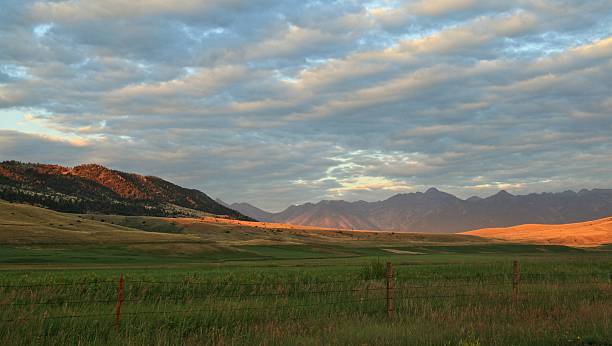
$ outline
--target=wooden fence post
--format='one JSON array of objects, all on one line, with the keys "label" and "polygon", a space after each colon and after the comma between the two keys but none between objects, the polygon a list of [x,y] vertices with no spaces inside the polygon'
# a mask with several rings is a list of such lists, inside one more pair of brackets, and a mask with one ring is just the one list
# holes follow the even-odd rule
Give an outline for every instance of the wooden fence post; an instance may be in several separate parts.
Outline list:
[{"label": "wooden fence post", "polygon": [[118,291],[118,298],[116,310],[116,319],[117,327],[121,326],[120,325],[120,317],[122,301],[123,280],[123,276],[121,272],[120,274],[119,284]]},{"label": "wooden fence post", "polygon": [[392,266],[391,262],[387,262],[386,267],[386,292],[387,312],[388,318],[392,318],[393,304],[393,275]]},{"label": "wooden fence post", "polygon": [[516,304],[518,301],[519,287],[520,279],[519,266],[519,262],[515,259],[513,262],[513,272],[512,281],[513,289],[512,293],[513,301]]}]

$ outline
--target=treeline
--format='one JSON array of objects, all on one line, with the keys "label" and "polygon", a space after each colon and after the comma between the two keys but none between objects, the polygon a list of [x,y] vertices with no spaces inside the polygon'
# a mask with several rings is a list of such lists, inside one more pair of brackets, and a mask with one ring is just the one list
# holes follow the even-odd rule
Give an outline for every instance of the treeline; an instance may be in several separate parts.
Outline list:
[{"label": "treeline", "polygon": [[127,216],[132,215],[155,216],[159,217],[176,216],[180,216],[178,213],[166,210],[162,208],[144,203],[133,202],[127,203],[115,201],[93,200],[87,200],[58,195],[46,195],[29,191],[25,191],[13,187],[5,186],[0,188],[0,199],[11,202],[29,204],[43,207],[60,212],[86,214],[90,213],[103,214],[123,215]]}]

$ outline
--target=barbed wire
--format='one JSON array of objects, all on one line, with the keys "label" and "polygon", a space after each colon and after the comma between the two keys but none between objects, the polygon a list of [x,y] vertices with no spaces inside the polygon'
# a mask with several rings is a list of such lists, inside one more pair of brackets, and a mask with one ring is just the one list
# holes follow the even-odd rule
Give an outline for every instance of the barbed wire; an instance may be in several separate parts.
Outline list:
[{"label": "barbed wire", "polygon": [[[314,291],[299,291],[275,293],[248,294],[236,295],[220,295],[192,296],[185,297],[175,296],[157,296],[147,299],[122,299],[122,303],[149,302],[191,300],[197,300],[217,298],[246,298],[244,299],[263,297],[287,297],[309,295],[316,295],[338,293],[350,293],[374,291],[378,291],[386,289],[385,287],[378,287],[376,288],[369,287],[360,289],[336,290]],[[90,300],[68,301],[25,302],[13,303],[0,303],[0,306],[18,306],[41,305],[63,305],[97,303],[117,303],[117,299],[112,300]]]},{"label": "barbed wire", "polygon": [[[215,286],[217,287],[233,285],[236,286],[268,286],[291,285],[315,285],[330,284],[351,282],[362,281],[374,281],[372,280],[347,279],[343,280],[319,281],[305,281],[285,282],[281,283],[277,282],[268,283],[264,282],[230,282],[222,284],[209,282],[200,282],[178,281],[161,281],[139,280],[129,280],[129,283],[139,283],[158,284],[179,285],[183,285],[187,286],[191,285],[208,286]],[[127,280],[124,282],[128,282]]]},{"label": "barbed wire", "polygon": [[405,284],[395,285],[394,288],[444,288],[463,287],[486,286],[504,286],[509,284],[506,282],[486,283],[488,282],[475,282],[473,283],[454,284],[432,285],[407,285]]},{"label": "barbed wire", "polygon": [[[304,310],[298,311],[302,316],[291,316],[289,317],[285,315],[276,315],[277,319],[281,319],[286,322],[287,321],[299,321],[307,319],[313,316],[310,314],[304,314]],[[365,307],[361,307],[361,308],[358,312],[364,315],[368,315],[376,313],[380,313],[384,311],[380,307],[376,307],[373,309],[366,309]],[[47,334],[43,334],[41,335],[36,335],[33,337],[40,338],[46,338],[54,336]],[[125,318],[122,317],[122,320],[130,319],[139,316],[136,314],[132,314],[134,315],[125,316]],[[243,339],[249,335],[233,335],[233,338]],[[102,314],[98,315],[91,315],[89,316],[102,317],[102,316],[107,317],[112,314]],[[207,325],[208,328],[214,328],[217,326],[208,324]],[[339,317],[337,311],[333,317],[335,318]],[[345,311],[339,311],[340,315]],[[268,319],[264,322],[267,323]],[[256,320],[254,323],[258,323]]]},{"label": "barbed wire", "polygon": [[[415,273],[411,276],[408,276],[404,273],[396,273],[393,278],[402,280],[409,279],[415,281],[426,280],[480,280],[488,278],[499,278],[512,279],[512,273],[506,273],[500,274],[490,273],[478,275],[462,276],[441,276],[433,275],[421,276]],[[521,278],[530,277],[539,277],[555,279],[560,279],[570,277],[601,277],[604,279],[608,279],[611,273],[603,272],[579,273],[531,273],[525,272],[527,273],[520,273]]]},{"label": "barbed wire", "polygon": [[[484,297],[488,298],[499,297],[511,297],[511,293],[510,292],[503,294],[504,293],[482,294],[461,294],[439,295],[394,295],[393,300],[425,299],[440,298],[451,298],[474,297]],[[546,291],[520,291],[518,294],[516,299],[526,299],[525,295],[526,296],[543,294],[550,295],[550,292]],[[612,294],[601,294],[596,296],[599,298],[603,297],[607,298],[612,297]]]},{"label": "barbed wire", "polygon": [[[376,279],[363,279],[353,278],[341,280],[312,281],[278,282],[266,283],[268,282],[230,282],[222,284],[211,282],[170,281],[146,280],[141,279],[133,280],[129,280],[125,277],[124,282],[126,283],[143,284],[141,283],[152,284],[183,285],[185,286],[194,285],[223,286],[235,285],[236,286],[268,286],[291,285],[316,285],[342,283],[361,281],[363,282],[376,281]],[[510,279],[513,274],[490,274],[473,276],[427,276],[425,277],[416,275],[411,277],[400,274],[395,274],[394,279],[401,281],[405,281],[405,279],[416,279],[417,282],[424,279],[439,280],[477,280],[481,281],[486,278],[500,277]],[[99,280],[83,282],[66,282],[44,283],[37,283],[24,285],[18,284],[0,284],[0,288],[26,288],[41,287],[64,286],[74,286],[93,285],[117,283],[117,280],[112,280]],[[570,277],[600,277],[604,280],[610,280],[610,273],[602,272],[594,273],[557,273],[552,275],[549,273],[520,273],[520,278],[526,278],[533,277],[549,279],[562,279]]]},{"label": "barbed wire", "polygon": [[[349,300],[345,300],[320,303],[304,304],[291,305],[287,304],[279,306],[257,307],[252,306],[246,307],[221,307],[201,309],[176,310],[168,311],[143,311],[121,312],[121,316],[153,314],[171,314],[180,313],[185,314],[197,312],[233,311],[262,310],[283,310],[293,308],[309,307],[333,305],[338,305],[370,301],[376,301],[385,300],[386,298],[382,297],[380,298],[366,298]],[[42,320],[61,319],[99,317],[114,317],[116,314],[112,313],[96,314],[83,314],[71,315],[49,316],[43,316],[37,319],[33,318],[28,319],[22,318],[4,320],[0,320],[3,322],[9,322],[28,321],[42,319]]]},{"label": "barbed wire", "polygon": [[99,281],[81,282],[77,282],[67,283],[69,282],[53,283],[36,284],[20,285],[11,284],[9,285],[0,285],[0,288],[24,288],[43,287],[66,286],[78,286],[91,285],[106,284],[111,283],[116,284],[118,280],[107,280],[103,281]]},{"label": "barbed wire", "polygon": [[482,296],[482,294],[455,294],[451,295],[431,295],[411,296],[397,295],[393,297],[394,301],[396,299],[400,300],[415,299],[421,299],[442,298],[450,298],[467,297],[471,297]]},{"label": "barbed wire", "polygon": [[[306,295],[341,293],[384,290],[386,287],[368,287],[364,288],[332,290],[312,291],[305,290],[297,291],[291,291],[272,293],[257,293],[226,295],[210,294],[202,296],[192,296],[188,297],[176,296],[157,296],[153,299],[124,299],[123,302],[139,302],[173,300],[197,300],[215,298],[238,298],[275,297],[282,296],[286,297]],[[468,287],[498,286],[507,285],[507,282],[474,282],[472,283],[448,284],[418,285],[403,284],[397,285],[393,288],[396,291],[404,289],[445,288]],[[37,302],[0,303],[0,306],[17,306],[40,305],[63,305],[97,303],[116,303],[116,300],[111,300],[106,299],[102,300],[53,301]],[[521,285],[549,285],[570,286],[607,284],[607,281],[549,282],[535,282],[522,280]],[[94,285],[112,283],[111,281],[91,281],[93,282],[63,283],[24,285],[12,285],[8,287],[34,287],[47,286]],[[354,282],[355,280],[336,280],[334,281],[316,282],[320,284],[323,283]],[[148,283],[161,283],[182,284],[189,285],[194,283],[174,282],[157,282],[145,281]],[[124,284],[146,282],[144,281],[129,281],[125,280]],[[241,283],[241,285],[250,285],[255,283]],[[217,287],[226,287],[231,284],[226,285]]]},{"label": "barbed wire", "polygon": [[164,314],[183,313],[204,312],[227,311],[245,311],[249,310],[264,311],[275,311],[295,308],[312,307],[317,307],[333,305],[340,305],[352,303],[356,303],[370,301],[379,301],[387,299],[382,297],[380,298],[375,298],[359,299],[335,301],[331,302],[306,304],[289,305],[285,305],[269,307],[224,307],[200,309],[181,310],[165,311],[150,311],[122,312],[122,315],[141,314]]},{"label": "barbed wire", "polygon": [[[55,305],[60,306],[83,304],[116,304],[139,303],[154,303],[158,306],[165,302],[191,301],[196,300],[238,298],[240,303],[262,297],[281,297],[290,298],[304,296],[313,296],[388,290],[393,293],[392,300],[441,299],[452,299],[466,297],[487,297],[502,296],[475,292],[467,293],[414,295],[413,289],[426,289],[467,287],[472,288],[508,285],[508,280],[493,282],[481,281],[487,277],[500,277],[511,279],[511,274],[493,274],[485,276],[456,276],[455,279],[480,279],[473,282],[456,283],[444,282],[440,284],[413,284],[393,278],[395,287],[389,288],[383,286],[346,289],[318,290],[289,290],[278,292],[257,292],[220,295],[216,292],[203,295],[195,295],[191,296],[179,295],[168,296],[160,295],[143,298],[129,298],[119,301],[115,299],[99,299],[79,300],[0,303],[3,307],[18,306]],[[353,279],[320,281],[270,282],[230,282],[222,284],[210,282],[126,280],[123,281],[126,291],[130,286],[138,288],[140,284],[163,285],[178,285],[188,287],[193,287],[206,285],[218,288],[254,286],[290,288],[299,285],[325,285],[351,282],[355,284],[372,283],[385,284],[381,279]],[[606,280],[574,281],[562,280],[568,278],[581,277],[598,278],[605,273],[565,273],[554,275],[547,273],[521,273],[521,286],[534,287],[540,285],[549,289],[549,286],[571,287],[575,286],[608,284],[608,276]],[[332,302],[327,301],[305,304],[284,304],[279,306],[257,307],[222,307],[167,311],[148,311],[122,312],[122,315],[188,313],[208,311],[272,310],[353,303],[389,299],[385,297],[363,297],[358,299]],[[0,288],[66,287],[92,285],[96,287],[107,284],[117,283],[117,280],[94,280],[96,281],[73,282],[35,283],[28,285],[0,285]],[[39,320],[99,317],[112,315],[111,314],[80,314],[53,316],[42,316]],[[550,291],[520,290],[521,299],[528,299],[530,295],[550,294]],[[608,298],[612,296],[595,291],[592,299]],[[24,321],[28,319],[18,318],[1,321],[6,322]],[[527,278],[557,279],[559,281],[531,280]],[[452,280],[449,276],[436,280]],[[402,294],[410,291],[413,294]],[[503,294],[504,298],[509,294]]]}]

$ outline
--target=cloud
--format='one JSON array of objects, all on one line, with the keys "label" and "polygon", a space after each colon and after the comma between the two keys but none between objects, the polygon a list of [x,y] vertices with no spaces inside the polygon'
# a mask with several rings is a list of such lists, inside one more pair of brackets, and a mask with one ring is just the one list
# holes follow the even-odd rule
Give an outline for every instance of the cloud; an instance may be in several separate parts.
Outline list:
[{"label": "cloud", "polygon": [[81,140],[74,140],[42,135],[26,134],[16,131],[0,130],[0,157],[3,160],[19,160],[27,162],[63,162],[67,164],[78,164],[87,154],[91,149],[87,143]]},{"label": "cloud", "polygon": [[29,116],[30,126],[14,124],[0,134],[1,158],[63,163],[98,162],[115,168],[157,175],[231,201],[247,201],[276,211],[290,204],[332,198],[376,200],[397,192],[423,190],[432,185],[463,196],[488,194],[501,187],[520,192],[611,186],[612,100],[612,30],[612,7],[608,1],[399,1],[361,2],[269,1],[114,1],[4,1],[0,18],[0,111]]}]

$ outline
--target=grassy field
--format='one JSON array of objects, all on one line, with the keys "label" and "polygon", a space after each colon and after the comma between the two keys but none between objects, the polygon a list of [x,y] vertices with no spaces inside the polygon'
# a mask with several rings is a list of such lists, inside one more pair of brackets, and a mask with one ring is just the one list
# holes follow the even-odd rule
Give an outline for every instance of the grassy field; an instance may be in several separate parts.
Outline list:
[{"label": "grassy field", "polygon": [[[293,260],[266,260],[238,262],[186,264],[176,263],[152,269],[138,263],[121,267],[65,268],[45,269],[6,269],[0,272],[1,319],[0,340],[6,344],[133,344],[177,344],[180,339],[188,344],[287,344],[292,345],[331,344],[500,345],[612,345],[612,285],[609,281],[612,258],[607,252],[583,254],[559,253],[537,254],[466,254],[394,255],[378,259],[370,257]],[[386,316],[383,263],[386,259],[394,263],[394,312],[390,321]],[[519,300],[513,304],[511,297],[511,260],[520,259],[522,276]],[[119,273],[124,274],[122,317],[119,327],[114,323]]]},{"label": "grassy field", "polygon": [[[470,236],[440,235],[353,233],[345,231],[282,229],[158,219],[59,214],[28,206],[0,204],[0,342],[9,345],[170,345],[174,344],[267,345],[392,345],[612,345],[612,252],[609,246],[590,249],[492,242]],[[393,262],[393,316],[389,319],[386,312],[385,261]],[[520,261],[521,280],[517,301],[512,300],[512,260]],[[115,320],[119,274],[124,278],[122,313],[119,325]]]}]

